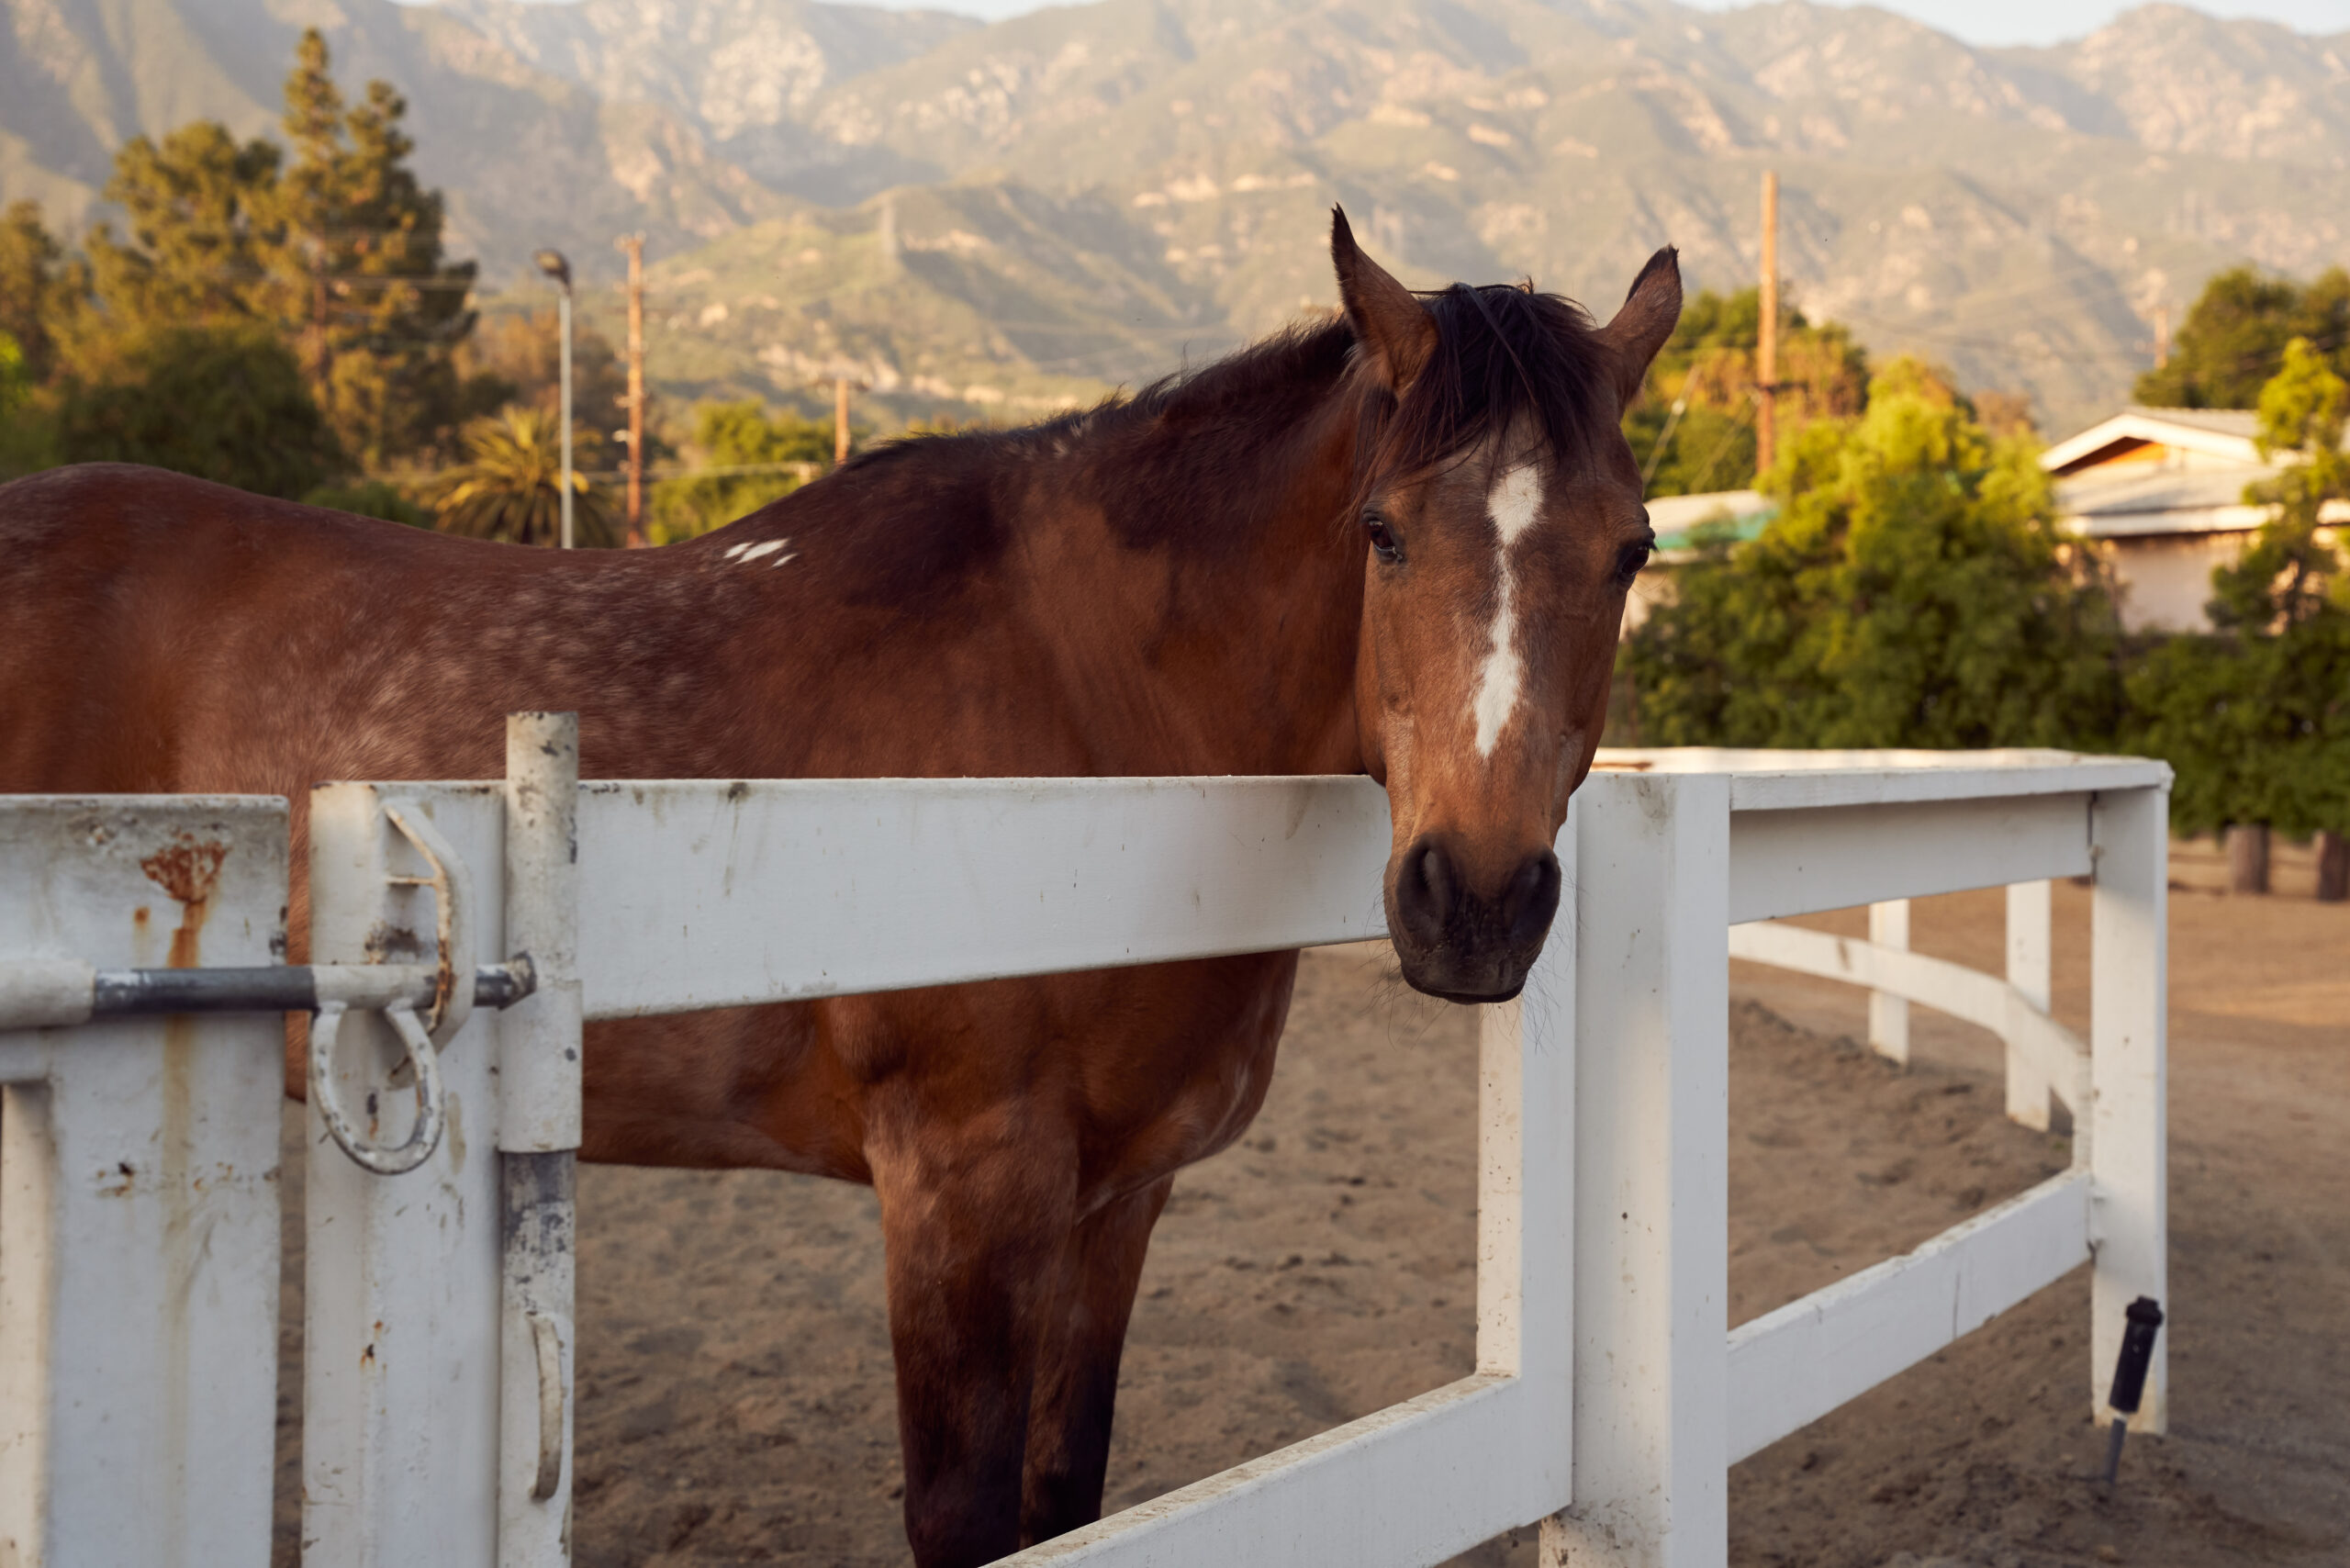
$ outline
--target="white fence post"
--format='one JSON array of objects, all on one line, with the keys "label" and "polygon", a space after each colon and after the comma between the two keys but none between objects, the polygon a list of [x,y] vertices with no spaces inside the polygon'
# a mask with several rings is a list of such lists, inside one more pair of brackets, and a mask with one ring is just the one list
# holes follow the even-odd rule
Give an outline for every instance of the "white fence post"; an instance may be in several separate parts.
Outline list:
[{"label": "white fence post", "polygon": [[[498,1014],[479,1009],[439,1054],[447,1107],[446,1131],[430,1160],[403,1175],[374,1176],[349,1160],[324,1130],[315,1103],[308,1114],[303,1518],[304,1560],[326,1568],[496,1568],[498,1529],[500,1256],[498,1074]],[[314,790],[310,822],[313,962],[431,961],[437,917],[431,890],[386,880],[423,871],[417,851],[384,820],[383,802],[402,801],[426,815],[470,871],[475,953],[458,957],[460,965],[502,961],[505,800],[498,784],[344,785]],[[365,1109],[379,1141],[400,1142],[414,1121],[415,1090],[391,1078],[400,1056],[381,1016],[353,1011],[341,1026],[336,1068],[344,1106]]]},{"label": "white fence post", "polygon": [[[277,1014],[141,1018],[0,1035],[0,1563],[206,1568],[269,1559],[279,1268],[278,1135],[284,1033]],[[68,958],[104,969],[265,966],[283,961],[286,814],[278,800],[19,798],[0,805],[0,956]]]},{"label": "white fence post", "polygon": [[[2053,883],[2043,880],[2009,884],[2006,890],[2006,979],[2031,1006],[2053,1017]],[[2019,1031],[2009,1030],[2005,1047],[2005,1106],[2007,1117],[2027,1127],[2044,1132],[2050,1126],[2052,1083],[2034,1055],[2023,1047]]]},{"label": "white fence post", "polygon": [[[1905,1066],[1909,1058],[1909,1002],[1898,996],[1873,989],[1869,996],[1868,1042],[1874,1053]],[[1910,902],[1906,899],[1873,902],[1869,907],[1869,940],[1873,944],[1904,952],[1910,946]]]},{"label": "white fence post", "polygon": [[1628,1568],[1718,1568],[1727,1550],[1727,980],[1730,781],[1723,775],[1599,773],[1579,791],[1573,937],[1576,948],[1573,1504],[1542,1528],[1542,1562]]},{"label": "white fence post", "polygon": [[[1529,1406],[1528,1432],[1548,1449],[1541,1469],[1555,1479],[1555,1497],[1571,1495],[1572,1454],[1574,1112],[1576,953],[1572,906],[1563,908],[1518,1000],[1480,1009],[1480,1159],[1477,1372],[1518,1378]],[[1576,881],[1575,819],[1572,813],[1557,844],[1564,886]]]},{"label": "white fence post", "polygon": [[[2167,787],[2102,791],[2094,801],[2091,830],[2096,868],[2092,905],[2092,976],[2090,1167],[2094,1181],[2091,1365],[2093,1408],[2100,1423],[2112,1418],[2106,1403],[2130,1302],[2143,1294],[2171,1308],[2166,1284],[2166,1063],[2165,978],[2166,974]],[[2130,1424],[2134,1430],[2159,1433],[2167,1429],[2167,1348],[2171,1335],[2168,1326],[2157,1338],[2141,1408]]]},{"label": "white fence post", "polygon": [[506,794],[507,944],[532,962],[536,989],[500,1021],[501,1100],[497,1143],[502,1174],[503,1280],[499,1568],[560,1568],[568,1562],[574,1428],[576,1163],[581,1135],[581,991],[576,965],[578,900],[578,751],[576,714],[530,712],[509,716]]}]

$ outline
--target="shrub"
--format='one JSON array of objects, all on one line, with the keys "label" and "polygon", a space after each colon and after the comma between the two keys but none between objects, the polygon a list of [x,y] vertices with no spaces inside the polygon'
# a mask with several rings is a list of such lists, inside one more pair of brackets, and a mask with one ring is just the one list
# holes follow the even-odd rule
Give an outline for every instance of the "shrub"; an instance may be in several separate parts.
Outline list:
[{"label": "shrub", "polygon": [[2089,558],[2057,532],[2049,489],[2027,442],[1989,438],[1964,400],[1914,361],[1896,361],[1872,381],[1865,414],[1813,422],[1789,441],[1766,486],[1782,501],[1782,514],[1751,543],[1712,542],[1673,577],[1670,598],[1631,636],[1624,652],[1632,706],[1617,728],[1644,744],[1818,747],[1966,746],[2109,744],[2121,716],[2121,640],[2111,594]]}]

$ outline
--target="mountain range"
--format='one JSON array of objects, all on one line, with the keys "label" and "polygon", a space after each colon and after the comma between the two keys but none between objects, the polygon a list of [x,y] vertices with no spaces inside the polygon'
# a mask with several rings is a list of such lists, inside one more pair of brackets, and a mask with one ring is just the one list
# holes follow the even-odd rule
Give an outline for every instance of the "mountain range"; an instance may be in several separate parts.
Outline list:
[{"label": "mountain range", "polygon": [[420,172],[448,194],[453,244],[524,297],[523,260],[539,245],[563,247],[587,279],[590,319],[616,321],[617,234],[647,235],[655,385],[673,396],[748,391],[798,396],[822,376],[853,375],[898,414],[1017,416],[1202,358],[1333,298],[1324,250],[1328,206],[1344,202],[1371,249],[1413,285],[1527,276],[1608,312],[1650,250],[1676,243],[1694,286],[1737,287],[1758,268],[1757,180],[1766,167],[1782,177],[1781,274],[1807,314],[1845,319],[1874,352],[1923,351],[1974,386],[2027,392],[2059,434],[2110,409],[2153,357],[2158,312],[2179,316],[2210,272],[2242,262],[2303,275],[2344,259],[2350,215],[2350,34],[2322,38],[2155,5],[2054,49],[1980,49],[1883,11],[1784,2],[1716,13],[1651,0],[1100,0],[985,25],[957,15],[783,0],[0,0],[0,197],[35,196],[66,232],[96,217],[113,149],[128,135],[213,117],[244,136],[269,131],[297,30],[319,27],[346,84],[384,76],[408,96]]}]

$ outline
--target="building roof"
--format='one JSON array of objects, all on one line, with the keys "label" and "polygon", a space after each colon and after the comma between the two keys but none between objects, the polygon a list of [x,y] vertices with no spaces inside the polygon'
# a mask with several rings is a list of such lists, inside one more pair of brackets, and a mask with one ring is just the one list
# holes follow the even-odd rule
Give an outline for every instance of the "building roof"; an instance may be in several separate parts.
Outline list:
[{"label": "building roof", "polygon": [[2265,467],[2256,447],[2257,414],[2251,410],[2166,409],[2132,406],[2048,448],[2040,458],[2044,470],[2058,476],[2109,461],[2148,445]]},{"label": "building roof", "polygon": [[2257,529],[2268,514],[2268,508],[2243,502],[2246,484],[2261,476],[2261,470],[2184,470],[2133,465],[2089,472],[2056,482],[2056,499],[2069,531],[2093,538],[2232,532]]},{"label": "building roof", "polygon": [[1652,498],[1646,502],[1651,525],[1657,536],[1657,550],[1668,558],[1695,550],[1697,544],[1696,532],[1704,525],[1729,525],[1731,538],[1742,542],[1755,538],[1778,512],[1777,503],[1753,489]]},{"label": "building roof", "polygon": [[2264,458],[2256,442],[2258,415],[2252,410],[2159,409],[2133,406],[2047,449],[2040,461],[2053,478],[2064,524],[2076,534],[2103,539],[2241,532],[2260,528],[2272,509],[2244,500],[2248,487],[2277,476],[2292,457]]}]

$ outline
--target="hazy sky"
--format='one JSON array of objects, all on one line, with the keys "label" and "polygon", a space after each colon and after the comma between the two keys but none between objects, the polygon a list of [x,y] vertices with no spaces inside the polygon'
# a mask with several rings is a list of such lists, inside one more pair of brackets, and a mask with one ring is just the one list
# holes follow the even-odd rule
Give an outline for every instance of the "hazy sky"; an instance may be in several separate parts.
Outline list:
[{"label": "hazy sky", "polygon": [[[1974,43],[1990,45],[2052,42],[2089,33],[2129,6],[2109,0],[1877,0],[1885,8],[1908,16]],[[2350,0],[2199,0],[2197,8],[2220,16],[2261,17],[2277,21],[2305,32],[2330,33],[2350,30]],[[996,18],[1041,8],[1036,0],[878,0],[900,8],[936,8]],[[1705,9],[1731,9],[1738,0],[1683,0]]]}]

